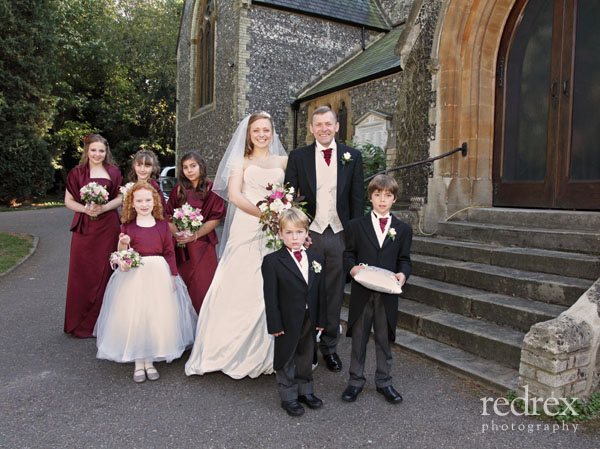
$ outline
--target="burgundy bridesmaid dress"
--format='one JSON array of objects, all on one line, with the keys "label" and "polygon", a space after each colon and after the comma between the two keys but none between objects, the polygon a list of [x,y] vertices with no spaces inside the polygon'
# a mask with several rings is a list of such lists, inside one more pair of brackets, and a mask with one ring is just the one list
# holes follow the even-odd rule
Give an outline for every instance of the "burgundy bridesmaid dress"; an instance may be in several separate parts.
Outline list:
[{"label": "burgundy bridesmaid dress", "polygon": [[[214,229],[208,234],[201,237],[196,241],[187,244],[185,248],[175,246],[177,265],[179,273],[186,285],[195,310],[199,313],[202,303],[214,276],[217,266],[216,245],[219,241]],[[187,203],[196,208],[200,208],[203,216],[203,222],[220,219],[225,216],[226,209],[224,200],[212,191],[212,182],[209,183],[207,192],[204,199],[196,192],[188,192]],[[180,185],[176,184],[172,191],[167,204],[167,216],[171,217],[175,209],[186,203],[180,203],[176,196]]]},{"label": "burgundy bridesmaid dress", "polygon": [[[64,332],[79,338],[93,338],[93,330],[101,307],[105,289],[112,272],[109,261],[110,253],[116,250],[120,231],[120,223],[118,214],[116,209],[100,214],[97,220],[91,220],[87,214],[75,213],[71,228],[72,234],[65,314]],[[118,194],[123,178],[118,168],[104,164],[111,179],[95,178],[90,178],[89,165],[75,167],[69,173],[67,180],[67,189],[77,202],[83,203],[80,198],[79,189],[88,183],[94,181],[105,186],[109,192],[109,201],[115,198]]]}]

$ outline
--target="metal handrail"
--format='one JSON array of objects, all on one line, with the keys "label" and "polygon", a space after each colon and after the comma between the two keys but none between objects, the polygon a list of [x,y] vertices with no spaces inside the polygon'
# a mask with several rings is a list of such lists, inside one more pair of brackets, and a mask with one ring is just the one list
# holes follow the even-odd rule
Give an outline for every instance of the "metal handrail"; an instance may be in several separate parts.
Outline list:
[{"label": "metal handrail", "polygon": [[433,161],[444,158],[453,154],[460,151],[463,157],[467,156],[468,152],[468,146],[467,142],[463,142],[461,146],[450,151],[435,157],[420,161],[418,161],[403,165],[380,171],[369,177],[364,180],[365,184],[366,183],[376,176],[380,174],[387,174],[390,172],[402,169],[408,168],[433,162]]}]

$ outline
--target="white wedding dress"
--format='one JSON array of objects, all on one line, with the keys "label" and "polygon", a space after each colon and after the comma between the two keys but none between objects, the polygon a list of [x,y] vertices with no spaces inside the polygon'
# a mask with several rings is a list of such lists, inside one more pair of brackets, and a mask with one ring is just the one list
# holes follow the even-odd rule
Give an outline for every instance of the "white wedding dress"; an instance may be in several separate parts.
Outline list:
[{"label": "white wedding dress", "polygon": [[[261,268],[263,256],[272,251],[266,247],[267,240],[257,217],[248,214],[240,209],[236,209],[225,250],[220,260],[212,282],[203,302],[198,319],[195,342],[190,357],[185,366],[186,375],[202,374],[214,371],[221,371],[231,377],[237,379],[247,376],[254,378],[260,375],[273,373],[273,359],[274,337],[267,332]],[[246,167],[243,177],[242,193],[249,201],[255,204],[266,197],[268,183],[276,184],[284,181],[284,171],[280,168],[264,168],[254,165]]]}]

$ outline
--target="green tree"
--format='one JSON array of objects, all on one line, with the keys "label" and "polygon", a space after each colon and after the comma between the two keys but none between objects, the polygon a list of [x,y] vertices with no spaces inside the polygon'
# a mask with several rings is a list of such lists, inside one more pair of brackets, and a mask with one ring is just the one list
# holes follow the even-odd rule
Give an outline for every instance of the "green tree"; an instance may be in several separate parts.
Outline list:
[{"label": "green tree", "polygon": [[174,162],[176,75],[176,42],[183,0],[0,0],[0,119],[2,151],[0,155],[0,201],[5,203],[35,194],[44,193],[52,179],[53,167],[61,169],[63,178],[79,159],[83,137],[92,132],[99,132],[106,137],[121,168],[125,168],[131,155],[142,146],[153,149],[163,164]]},{"label": "green tree", "polygon": [[54,4],[47,0],[0,0],[0,186],[0,203],[7,205],[31,195],[44,193],[52,180],[53,169],[47,143],[44,139],[55,113],[56,98],[52,94],[53,82],[55,74],[54,56],[57,48],[57,43],[53,33],[52,21],[55,16]]},{"label": "green tree", "polygon": [[130,156],[142,146],[153,149],[164,164],[174,161],[176,73],[176,42],[182,0],[72,0],[61,3],[60,28],[61,50],[59,65],[61,75],[57,93],[60,98],[59,114],[53,126],[52,141],[56,159],[65,167],[63,175],[77,162],[82,138],[91,132],[101,132],[109,141],[115,157],[124,169]]}]

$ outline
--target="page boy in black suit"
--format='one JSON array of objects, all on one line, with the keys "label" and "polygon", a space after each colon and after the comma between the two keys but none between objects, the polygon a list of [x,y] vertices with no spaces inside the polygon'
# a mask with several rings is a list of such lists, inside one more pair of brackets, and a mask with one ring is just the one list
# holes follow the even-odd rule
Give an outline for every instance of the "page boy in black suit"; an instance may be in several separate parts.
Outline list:
[{"label": "page boy in black suit", "polygon": [[[363,267],[361,263],[386,269],[392,271],[401,284],[405,283],[411,272],[410,250],[412,239],[412,228],[389,213],[397,198],[398,185],[393,177],[386,175],[378,175],[368,185],[368,195],[373,206],[372,212],[350,222],[346,234],[346,249],[344,253],[344,269],[354,277]],[[349,402],[354,402],[365,385],[364,368],[367,343],[373,326],[376,350],[376,367],[375,380],[377,392],[381,393],[388,402],[396,404],[402,402],[402,396],[393,388],[391,375],[392,355],[390,344],[395,338],[397,319],[398,295],[381,293],[367,288],[352,280],[347,336],[352,337],[351,360],[348,385],[342,395],[342,399]]]},{"label": "page boy in black suit", "polygon": [[268,332],[275,336],[274,355],[274,366],[282,407],[290,416],[300,416],[305,412],[300,402],[305,403],[309,408],[316,409],[322,406],[323,402],[314,395],[312,368],[316,331],[323,330],[326,317],[325,290],[322,276],[323,258],[314,252],[303,247],[308,234],[309,218],[301,211],[295,208],[280,212],[279,223],[280,229],[279,234],[284,246],[279,250],[264,257],[262,267],[265,306]]}]

